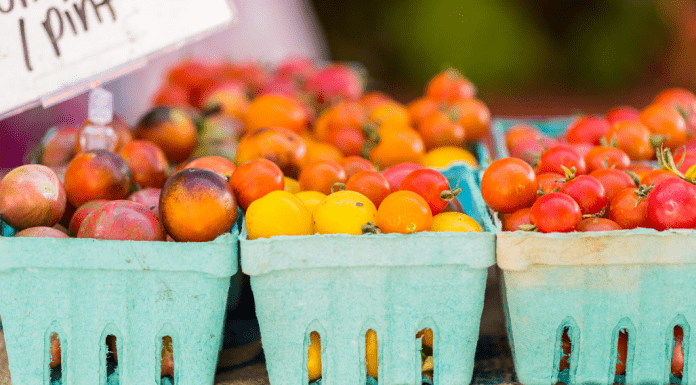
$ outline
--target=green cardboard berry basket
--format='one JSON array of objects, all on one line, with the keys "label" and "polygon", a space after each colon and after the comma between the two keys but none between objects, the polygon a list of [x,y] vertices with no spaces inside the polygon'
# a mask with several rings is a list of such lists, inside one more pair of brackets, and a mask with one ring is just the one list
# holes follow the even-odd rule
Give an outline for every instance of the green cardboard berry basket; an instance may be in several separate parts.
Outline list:
[{"label": "green cardboard berry basket", "polygon": [[[696,348],[694,339],[690,337],[690,324],[696,321],[696,232],[689,230],[658,231],[651,229],[640,229],[603,232],[548,234],[518,231],[502,233],[500,222],[496,221],[498,229],[496,245],[497,263],[502,272],[501,284],[508,335],[518,380],[524,385],[555,384],[559,381],[571,384],[611,384],[619,382],[630,384],[696,384],[696,360],[689,356]],[[504,138],[504,132],[516,123],[532,124],[551,136],[559,136],[572,120],[566,117],[533,120],[513,119],[498,119],[492,124],[498,158],[508,156]],[[684,370],[681,378],[672,377],[670,365],[674,343],[674,330],[677,325],[683,329]],[[618,334],[623,331],[628,333],[626,372],[621,376],[616,374]],[[571,340],[570,369],[560,370],[562,336],[565,330]]]},{"label": "green cardboard berry basket", "polygon": [[107,383],[105,336],[113,334],[117,339],[119,384],[159,384],[162,336],[172,336],[174,353],[174,384],[212,385],[214,381],[231,278],[238,270],[238,227],[210,242],[194,243],[116,241],[87,239],[13,238],[11,229],[4,225],[0,246],[0,308],[13,384],[50,384],[50,337],[56,332],[62,344],[61,383],[65,385],[94,385]]},{"label": "green cardboard berry basket", "polygon": [[471,381],[488,267],[494,264],[494,242],[493,226],[476,184],[475,171],[464,166],[458,178],[463,191],[459,198],[466,212],[480,222],[486,231],[475,233],[421,233],[411,234],[279,236],[267,239],[247,240],[244,228],[240,237],[242,271],[250,275],[271,385],[308,384],[307,359],[310,332],[316,331],[321,335],[322,355],[322,385],[363,384],[367,381],[365,363],[365,335],[368,329],[376,330],[379,348],[379,384],[421,384],[421,342],[414,337],[419,330],[430,327],[434,333],[434,383],[444,385],[465,385]]}]

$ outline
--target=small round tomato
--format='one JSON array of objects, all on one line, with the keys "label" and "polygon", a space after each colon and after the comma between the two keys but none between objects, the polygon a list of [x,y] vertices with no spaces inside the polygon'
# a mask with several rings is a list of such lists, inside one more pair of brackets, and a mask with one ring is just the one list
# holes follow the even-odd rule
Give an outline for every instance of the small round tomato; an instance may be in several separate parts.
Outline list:
[{"label": "small round tomato", "polygon": [[637,192],[636,188],[628,188],[620,191],[612,200],[607,211],[607,217],[618,224],[622,229],[633,229],[637,227],[648,227],[647,218],[647,199],[641,199]]},{"label": "small round tomato", "polygon": [[516,147],[521,143],[531,138],[538,141],[538,140],[546,135],[540,132],[538,128],[527,124],[519,123],[521,124],[516,124],[509,128],[505,133],[506,146],[510,150]]},{"label": "small round tomato", "polygon": [[439,147],[448,145],[455,146],[461,146],[464,142],[466,134],[464,128],[460,125],[452,120],[447,114],[439,112],[435,112],[421,121],[418,130],[422,137],[426,147],[429,150]]},{"label": "small round tomato", "polygon": [[538,188],[538,189],[542,194],[559,191],[561,187],[565,181],[565,176],[561,174],[551,172],[549,173],[544,173],[536,175],[535,184]]},{"label": "small round tomato", "polygon": [[367,113],[364,107],[358,102],[345,100],[333,105],[320,113],[314,126],[313,131],[316,138],[321,141],[327,140],[328,133],[332,130],[347,128],[361,131],[367,120]]},{"label": "small round tomato", "polygon": [[284,177],[284,189],[282,190],[290,192],[291,194],[295,194],[301,191],[301,187],[298,181],[292,178],[286,177]]},{"label": "small round tomato", "polygon": [[655,168],[651,165],[647,163],[632,162],[631,166],[627,167],[627,171],[630,171],[634,173],[641,179],[651,171]]},{"label": "small round tomato", "polygon": [[503,222],[503,231],[515,231],[520,230],[520,226],[525,225],[530,225],[531,223],[530,216],[531,208],[527,207],[516,211],[508,215]]},{"label": "small round tomato", "polygon": [[610,130],[610,125],[608,121],[604,119],[591,116],[582,116],[574,121],[569,125],[565,134],[568,143],[590,143],[599,146],[601,138]]},{"label": "small round tomato", "polygon": [[674,107],[662,105],[657,105],[652,105],[647,107],[641,112],[640,119],[643,124],[648,127],[652,134],[661,135],[664,139],[663,145],[671,149],[676,149],[688,141],[686,123],[684,119]]},{"label": "small round tomato", "polygon": [[587,155],[595,146],[589,143],[575,143],[568,145],[572,148],[578,153],[578,155],[584,159]]},{"label": "small round tomato", "polygon": [[531,164],[535,164],[538,162],[540,155],[548,149],[554,147],[559,144],[554,139],[541,137],[539,138],[530,136],[516,142],[515,147],[509,147],[510,156],[521,159]]},{"label": "small round tomato", "polygon": [[376,170],[368,171],[361,171],[353,175],[346,183],[346,190],[359,192],[369,198],[377,208],[381,203],[391,192],[389,183],[383,175]]},{"label": "small round tomato", "polygon": [[620,106],[612,109],[605,115],[605,119],[612,125],[620,121],[628,121],[639,122],[640,111],[632,107],[626,106]]},{"label": "small round tomato", "polygon": [[399,189],[404,190],[413,191],[422,197],[427,201],[433,215],[439,214],[458,193],[458,191],[451,191],[448,179],[441,173],[433,169],[423,168],[412,172],[404,178]]},{"label": "small round tomato", "polygon": [[190,168],[196,168],[209,170],[217,173],[225,179],[232,190],[231,178],[236,169],[234,163],[225,158],[217,156],[207,156],[205,157],[197,158],[186,165],[183,169]]},{"label": "small round tomato", "polygon": [[528,206],[534,202],[537,196],[537,186],[534,171],[529,164],[520,159],[514,158],[504,158],[494,162],[486,169],[481,180],[481,189],[483,198],[488,205],[496,211],[506,213],[513,212]]},{"label": "small round tomato", "polygon": [[488,132],[491,119],[491,114],[489,109],[486,104],[479,100],[474,98],[456,101],[452,106],[451,115],[458,117],[457,121],[464,129],[467,141],[474,142],[478,141],[484,138]]},{"label": "small round tomato", "polygon": [[313,216],[314,228],[317,233],[322,234],[338,234],[361,235],[363,232],[362,227],[370,222],[374,223],[377,211],[375,206],[368,197],[358,192],[352,191],[336,191],[328,196],[316,209]]},{"label": "small round tomato", "polygon": [[328,160],[317,160],[305,166],[300,174],[299,181],[303,191],[318,191],[327,195],[331,194],[333,185],[337,183],[346,183],[346,174],[344,169],[337,162]]},{"label": "small round tomato", "polygon": [[315,191],[302,191],[294,194],[305,206],[310,212],[310,213],[314,214],[315,210],[316,210],[317,206],[325,200],[327,196],[325,194]]},{"label": "small round tomato", "polygon": [[598,169],[589,174],[589,175],[597,179],[604,187],[608,201],[611,202],[614,197],[622,190],[629,187],[635,188],[637,187],[635,181],[624,171],[613,169]]},{"label": "small round tomato", "polygon": [[622,170],[627,169],[630,165],[631,161],[628,155],[623,151],[617,148],[608,146],[596,146],[590,150],[585,157],[588,172],[591,172],[597,169],[606,168],[614,168]]},{"label": "small round tomato", "polygon": [[530,220],[536,227],[538,231],[543,233],[558,232],[571,232],[576,230],[578,224],[582,219],[581,210],[576,201],[568,195],[562,193],[556,192],[543,195],[533,205],[530,212]]},{"label": "small round tomato", "polygon": [[444,169],[456,163],[463,163],[468,165],[471,167],[478,167],[478,162],[475,156],[468,151],[460,147],[450,146],[442,146],[427,152],[423,160],[423,166],[438,169]]},{"label": "small round tomato", "polygon": [[686,173],[696,162],[696,153],[690,152],[681,151],[674,155],[674,161],[675,165],[678,165],[678,169],[682,174],[686,174]]},{"label": "small round tomato", "polygon": [[696,227],[696,197],[696,186],[681,179],[666,179],[656,185],[648,195],[647,202],[647,214],[648,220],[652,227],[658,230],[675,229],[679,228],[692,229]]},{"label": "small round tomato", "polygon": [[590,217],[592,218],[587,218],[580,221],[577,226],[577,231],[582,232],[607,231],[621,230],[622,228],[615,222],[609,219],[604,218]]},{"label": "small round tomato", "polygon": [[383,174],[389,183],[390,187],[392,193],[398,191],[400,187],[403,180],[412,172],[419,169],[423,169],[425,167],[418,164],[405,162],[391,167],[384,170]]},{"label": "small round tomato", "polygon": [[564,174],[565,172],[563,168],[564,167],[571,169],[575,166],[576,174],[587,174],[587,169],[585,161],[572,147],[565,145],[557,145],[557,146],[550,148],[543,152],[537,166],[537,173],[554,172]]},{"label": "small round tomato", "polygon": [[447,212],[438,214],[433,217],[433,222],[430,231],[435,232],[482,232],[483,230],[480,224],[475,220],[466,214],[455,212]]},{"label": "small round tomato", "polygon": [[415,100],[406,106],[409,113],[411,120],[416,128],[420,128],[421,122],[431,115],[439,111],[439,106],[437,101],[428,97],[422,97]]},{"label": "small round tomato", "polygon": [[658,104],[680,108],[685,114],[690,115],[696,113],[696,95],[686,89],[678,88],[672,88],[663,91],[654,99],[653,104]]},{"label": "small round tomato", "polygon": [[622,150],[633,160],[649,160],[653,158],[655,154],[654,148],[651,143],[651,139],[650,130],[643,124],[639,121],[619,121],[613,125],[604,137],[607,143],[611,143],[615,140],[617,148]]},{"label": "small round tomato", "polygon": [[463,99],[469,99],[475,97],[476,93],[476,87],[457,70],[453,68],[449,68],[434,76],[429,82],[426,87],[426,95],[431,98],[439,101],[452,102]]},{"label": "small round tomato", "polygon": [[248,107],[245,119],[247,132],[253,132],[262,128],[271,127],[280,127],[285,128],[294,132],[300,134],[306,130],[309,120],[307,113],[302,104],[293,98],[285,95],[271,94],[267,94],[255,98]]},{"label": "small round tomato", "polygon": [[642,177],[639,183],[648,187],[655,186],[664,180],[674,178],[680,178],[674,173],[666,170],[660,169],[656,169],[649,172]]},{"label": "small round tomato", "polygon": [[559,192],[567,194],[577,202],[581,209],[582,214],[596,214],[605,209],[608,203],[606,192],[602,184],[594,177],[587,175],[582,175],[573,178],[564,183],[560,188]]},{"label": "small round tomato", "polygon": [[254,159],[239,166],[233,173],[230,179],[229,184],[233,190],[238,204],[243,210],[247,210],[251,203],[260,198],[273,191],[280,190],[284,190],[285,182],[282,171],[276,164],[266,159]]},{"label": "small round tomato", "polygon": [[383,233],[396,233],[409,234],[411,233],[430,230],[432,225],[433,217],[428,204],[421,196],[411,191],[398,191],[392,193],[383,200],[377,212],[375,224],[380,228]]},{"label": "small round tomato", "polygon": [[373,122],[380,126],[384,124],[409,125],[410,123],[410,118],[407,108],[396,102],[387,102],[389,103],[382,104],[373,109],[368,116],[368,121]]},{"label": "small round tomato", "polygon": [[107,200],[92,200],[82,205],[76,210],[71,219],[68,227],[69,235],[76,237],[79,231],[81,225],[85,218],[93,211],[97,208],[104,204],[110,202]]},{"label": "small round tomato", "polygon": [[387,103],[394,102],[393,98],[386,94],[382,92],[378,91],[374,91],[363,94],[358,100],[360,104],[368,110],[372,110],[378,106]]},{"label": "small round tomato", "polygon": [[296,178],[302,168],[306,164],[307,152],[307,144],[304,138],[296,133],[284,128],[270,127],[272,128],[263,128],[252,133],[248,133],[243,136],[239,143],[234,163],[238,166],[250,160],[260,158],[265,158],[270,160],[277,164],[284,174],[290,177]]},{"label": "small round tomato", "polygon": [[422,163],[425,151],[425,146],[423,140],[418,132],[406,125],[396,124],[382,124],[378,130],[379,136],[379,141],[377,145],[369,151],[369,157],[372,162],[381,166],[379,167],[390,167],[403,162]]},{"label": "small round tomato", "polygon": [[353,156],[361,154],[365,143],[365,139],[361,130],[356,128],[348,127],[336,127],[329,129],[325,138],[326,142],[333,145],[340,150],[342,154],[349,156],[353,155]]},{"label": "small round tomato", "polygon": [[366,159],[359,156],[348,156],[338,161],[344,169],[346,173],[347,178],[351,177],[358,172],[371,170],[376,172],[376,167],[372,163]]},{"label": "small round tomato", "polygon": [[273,191],[252,202],[249,206],[244,217],[246,229],[250,240],[261,238],[268,238],[279,235],[309,235],[313,234],[312,214],[298,198],[286,191]]},{"label": "small round tomato", "polygon": [[309,163],[313,162],[317,160],[330,160],[338,162],[343,158],[343,153],[335,146],[329,143],[312,141],[307,141],[307,155],[306,162]]}]

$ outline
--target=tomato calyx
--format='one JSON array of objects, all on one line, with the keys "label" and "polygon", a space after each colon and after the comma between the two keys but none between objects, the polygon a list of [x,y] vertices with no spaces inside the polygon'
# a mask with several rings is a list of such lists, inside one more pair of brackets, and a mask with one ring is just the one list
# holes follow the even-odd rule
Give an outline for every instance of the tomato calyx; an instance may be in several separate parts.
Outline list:
[{"label": "tomato calyx", "polygon": [[616,148],[617,146],[617,139],[615,134],[614,134],[609,142],[607,142],[606,138],[602,137],[600,140],[600,144],[603,146],[608,147],[612,147]]},{"label": "tomato calyx", "polygon": [[[680,177],[682,179],[686,180],[685,175],[681,173],[678,169],[686,158],[686,149],[684,146],[684,155],[678,164],[675,164],[673,155],[669,148],[664,148],[662,145],[659,150],[656,151],[657,155],[658,165],[659,168],[673,173]],[[693,183],[692,181],[687,180],[688,182]]]},{"label": "tomato calyx", "polygon": [[633,191],[638,197],[638,198],[634,207],[634,209],[637,207],[641,200],[648,197],[648,195],[656,185],[652,184],[650,186],[642,185],[639,186],[638,190]]},{"label": "tomato calyx", "polygon": [[562,170],[564,171],[565,179],[563,182],[566,182],[571,180],[575,178],[576,177],[577,169],[574,165],[570,168],[565,167],[567,166],[561,165]]},{"label": "tomato calyx", "polygon": [[454,188],[456,189],[448,190],[443,190],[440,194],[440,198],[445,201],[449,202],[451,201],[458,196],[458,194],[462,192],[462,188]]},{"label": "tomato calyx", "polygon": [[368,234],[381,234],[381,229],[372,222],[368,222],[361,227],[362,233],[363,235]]},{"label": "tomato calyx", "polygon": [[518,229],[522,231],[531,232],[538,232],[537,228],[535,225],[531,224],[523,224],[518,226]]},{"label": "tomato calyx", "polygon": [[334,183],[331,188],[331,193],[335,193],[337,191],[345,191],[346,187],[346,185],[345,183],[337,182],[338,183]]},{"label": "tomato calyx", "polygon": [[630,170],[623,170],[624,172],[630,176],[636,186],[640,186],[640,176],[634,172]]}]

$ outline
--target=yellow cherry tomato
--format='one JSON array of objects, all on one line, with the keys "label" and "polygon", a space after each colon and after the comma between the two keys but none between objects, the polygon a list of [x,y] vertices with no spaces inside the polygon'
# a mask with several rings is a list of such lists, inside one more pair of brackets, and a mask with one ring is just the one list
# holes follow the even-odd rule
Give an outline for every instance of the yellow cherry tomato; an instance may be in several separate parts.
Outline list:
[{"label": "yellow cherry tomato", "polygon": [[309,380],[310,382],[318,379],[322,377],[321,347],[320,336],[316,331],[310,332],[310,345],[308,351],[308,368]]},{"label": "yellow cherry tomato", "polygon": [[310,213],[314,214],[317,207],[327,196],[321,192],[313,191],[304,191],[294,194],[305,206],[310,212]]},{"label": "yellow cherry tomato", "polygon": [[378,368],[379,364],[378,353],[378,345],[377,336],[375,330],[369,329],[366,334],[366,369],[367,375],[372,377],[376,379],[378,378]]},{"label": "yellow cherry tomato", "polygon": [[475,157],[468,151],[462,148],[453,146],[443,146],[427,152],[423,160],[423,166],[438,169],[443,169],[448,167],[454,163],[465,163],[472,167],[477,167],[478,163]]},{"label": "yellow cherry tomato", "polygon": [[421,338],[421,342],[423,346],[426,346],[432,348],[433,346],[433,333],[432,329],[428,328],[424,329],[423,329],[417,333],[416,338]]},{"label": "yellow cherry tomato", "polygon": [[291,194],[295,194],[301,191],[301,189],[300,185],[298,181],[292,178],[286,177],[284,177],[284,179],[285,185],[284,190],[291,193]]},{"label": "yellow cherry tomato", "polygon": [[370,222],[374,223],[377,210],[374,204],[363,194],[353,191],[338,191],[329,195],[316,209],[314,213],[314,228],[317,233],[322,234],[339,234],[362,235],[362,226]]},{"label": "yellow cherry tomato", "polygon": [[395,102],[389,102],[378,106],[372,110],[368,117],[368,120],[375,123],[380,126],[386,123],[393,123],[403,125],[410,125],[410,117],[407,108],[400,104]]},{"label": "yellow cherry tomato", "polygon": [[279,235],[310,235],[313,233],[312,222],[312,216],[309,210],[305,206],[300,199],[286,191],[273,191],[251,203],[248,208],[245,215],[245,223],[249,239],[266,238]]},{"label": "yellow cherry tomato", "polygon": [[465,214],[457,212],[446,212],[438,214],[433,217],[433,222],[430,231],[437,232],[483,232],[481,225],[471,217]]}]

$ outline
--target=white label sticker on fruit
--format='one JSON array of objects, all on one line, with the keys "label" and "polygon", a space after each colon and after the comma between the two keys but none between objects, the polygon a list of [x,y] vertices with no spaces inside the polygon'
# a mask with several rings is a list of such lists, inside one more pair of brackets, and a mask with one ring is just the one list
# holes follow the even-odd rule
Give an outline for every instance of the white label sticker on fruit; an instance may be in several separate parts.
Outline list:
[{"label": "white label sticker on fruit", "polygon": [[21,109],[35,102],[56,94],[85,86],[89,83],[133,66],[156,52],[172,48],[225,25],[232,20],[234,6],[224,0],[0,0],[0,115]]}]

